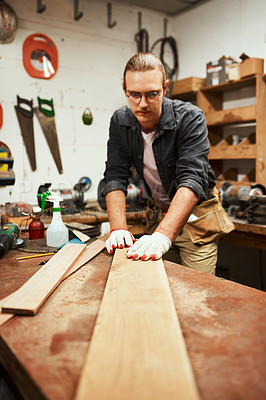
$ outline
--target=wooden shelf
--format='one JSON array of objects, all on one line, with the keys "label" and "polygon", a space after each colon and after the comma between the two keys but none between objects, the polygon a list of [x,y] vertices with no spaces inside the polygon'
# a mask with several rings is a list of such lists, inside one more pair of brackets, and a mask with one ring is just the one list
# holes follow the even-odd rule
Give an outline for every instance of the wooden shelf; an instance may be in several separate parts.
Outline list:
[{"label": "wooden shelf", "polygon": [[175,81],[173,84],[171,95],[171,98],[179,99],[183,101],[189,101],[196,100],[196,96],[199,89],[203,87],[205,84],[206,79],[204,78],[192,77],[184,79]]},{"label": "wooden shelf", "polygon": [[[186,101],[196,100],[198,107],[202,109],[205,115],[209,133],[210,149],[209,160],[217,178],[217,185],[221,185],[221,182],[226,181],[244,185],[259,183],[266,186],[266,78],[266,74],[258,74],[235,81],[222,83],[218,85],[210,86],[204,86],[203,78],[188,78],[174,83],[171,97]],[[247,106],[223,110],[224,93],[236,91],[244,88],[251,88],[256,94],[256,104]],[[239,135],[242,139],[241,143],[233,145],[232,140],[224,137],[228,131],[224,132],[224,128],[231,129],[235,124],[247,125],[254,122],[254,132],[247,137],[243,139],[243,135]],[[247,166],[250,170],[244,171],[245,176],[242,180],[238,179],[239,160],[253,160],[254,167],[247,162]],[[229,168],[225,161],[231,160]],[[231,166],[231,164],[235,162],[235,166]]]},{"label": "wooden shelf", "polygon": [[212,86],[206,86],[200,89],[204,92],[215,93],[219,93],[237,90],[248,86],[254,86],[256,83],[256,76],[250,76],[252,77],[243,78],[240,80],[228,82],[224,82],[220,84]]},{"label": "wooden shelf", "polygon": [[256,144],[250,144],[244,145],[240,144],[238,145],[221,145],[211,146],[210,149],[209,159],[212,160],[233,159],[256,159],[257,149],[257,148]]},{"label": "wooden shelf", "polygon": [[[225,82],[215,86],[203,87],[198,91],[197,98],[197,105],[204,111],[209,132],[210,148],[209,160],[219,181],[238,181],[238,184],[247,184],[256,182],[266,186],[266,85],[266,76],[259,73],[258,75],[249,77],[233,82]],[[255,89],[256,97],[256,104],[253,105],[223,110],[223,95],[225,92],[236,91],[240,89],[249,87]],[[239,144],[233,145],[231,139],[223,139],[224,135],[237,124],[246,125],[254,122],[254,133],[247,137]],[[232,167],[234,160],[254,160],[255,169],[251,168],[249,163],[246,167],[252,170],[244,172],[245,176],[242,180],[237,179],[239,163]],[[229,169],[224,172],[225,160],[231,160]],[[228,127],[226,132],[224,127]],[[241,130],[241,127],[236,129]]]},{"label": "wooden shelf", "polygon": [[206,112],[205,115],[207,123],[207,125],[211,126],[214,125],[227,125],[237,123],[249,122],[256,121],[256,106],[246,106],[248,107],[243,107],[226,110],[222,110],[210,112]]}]

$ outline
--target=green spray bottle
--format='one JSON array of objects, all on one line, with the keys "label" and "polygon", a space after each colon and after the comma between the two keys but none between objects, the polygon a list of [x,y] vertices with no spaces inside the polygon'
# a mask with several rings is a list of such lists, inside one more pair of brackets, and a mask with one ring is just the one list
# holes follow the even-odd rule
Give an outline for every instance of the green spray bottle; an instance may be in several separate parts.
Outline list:
[{"label": "green spray bottle", "polygon": [[55,192],[46,191],[45,193],[39,194],[37,196],[42,198],[42,207],[41,209],[43,212],[46,200],[53,203],[53,215],[51,223],[48,228],[46,234],[46,238],[47,246],[52,247],[59,247],[63,245],[69,241],[69,233],[68,229],[64,224],[62,220],[61,213],[60,203],[64,199]]}]

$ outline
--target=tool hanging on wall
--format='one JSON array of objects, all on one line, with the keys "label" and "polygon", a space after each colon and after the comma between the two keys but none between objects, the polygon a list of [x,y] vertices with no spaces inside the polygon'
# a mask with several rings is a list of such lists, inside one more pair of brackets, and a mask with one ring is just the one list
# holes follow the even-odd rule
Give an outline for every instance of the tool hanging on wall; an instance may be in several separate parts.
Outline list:
[{"label": "tool hanging on wall", "polygon": [[58,53],[57,48],[54,42],[47,36],[43,34],[39,33],[34,33],[26,38],[23,44],[23,63],[25,68],[29,75],[35,78],[47,79],[51,79],[56,73],[58,68]]},{"label": "tool hanging on wall", "polygon": [[42,4],[42,0],[37,0],[37,12],[40,13],[44,12],[46,9],[46,5],[44,5]]},{"label": "tool hanging on wall", "polygon": [[2,128],[3,124],[3,110],[1,104],[0,105],[0,130]]},{"label": "tool hanging on wall", "polygon": [[55,122],[55,115],[53,103],[53,99],[49,100],[38,97],[38,103],[39,107],[33,108],[36,114],[45,137],[53,158],[57,167],[59,173],[62,174],[63,172],[58,140],[56,127]]},{"label": "tool hanging on wall", "polygon": [[112,23],[112,5],[111,3],[107,3],[107,24],[108,28],[112,28],[117,24],[116,21],[113,21]]},{"label": "tool hanging on wall", "polygon": [[84,124],[87,125],[91,125],[93,121],[93,116],[91,111],[90,108],[86,108],[83,113],[82,118]]},{"label": "tool hanging on wall", "polygon": [[13,171],[12,170],[14,160],[12,156],[11,152],[9,148],[5,143],[1,142],[0,143],[0,186],[14,185],[15,181],[15,175]]},{"label": "tool hanging on wall", "polygon": [[137,51],[140,52],[148,52],[149,50],[149,35],[146,29],[142,29],[142,13],[140,12],[138,12],[138,21],[139,31],[135,34],[134,39],[136,41],[137,45]]},{"label": "tool hanging on wall", "polygon": [[18,23],[16,14],[12,7],[7,4],[4,0],[0,0],[0,44],[7,44],[11,43],[14,39],[16,34]]},{"label": "tool hanging on wall", "polygon": [[[19,124],[24,143],[32,171],[36,171],[36,166],[35,143],[34,139],[33,118],[33,100],[29,100],[21,98],[17,94],[17,105],[15,105],[15,109]],[[23,103],[23,107],[21,106]]]},{"label": "tool hanging on wall", "polygon": [[80,12],[79,9],[79,2],[78,0],[74,0],[74,20],[77,21],[83,16],[83,12]]}]

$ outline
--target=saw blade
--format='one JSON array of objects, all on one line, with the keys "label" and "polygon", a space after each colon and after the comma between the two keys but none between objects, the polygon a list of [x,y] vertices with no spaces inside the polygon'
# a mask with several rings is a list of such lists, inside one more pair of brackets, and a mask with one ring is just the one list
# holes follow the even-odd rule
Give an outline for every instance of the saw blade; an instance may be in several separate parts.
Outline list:
[{"label": "saw blade", "polygon": [[63,172],[58,140],[56,128],[54,117],[50,117],[46,116],[36,107],[34,110],[36,114],[45,137],[53,158],[57,167],[59,173],[62,174]]},{"label": "saw blade", "polygon": [[16,105],[15,104],[15,109],[20,128],[26,150],[31,167],[32,171],[36,171],[36,163],[35,144],[34,135],[33,122],[33,118],[30,116],[25,115],[25,113],[20,109],[22,108]]}]

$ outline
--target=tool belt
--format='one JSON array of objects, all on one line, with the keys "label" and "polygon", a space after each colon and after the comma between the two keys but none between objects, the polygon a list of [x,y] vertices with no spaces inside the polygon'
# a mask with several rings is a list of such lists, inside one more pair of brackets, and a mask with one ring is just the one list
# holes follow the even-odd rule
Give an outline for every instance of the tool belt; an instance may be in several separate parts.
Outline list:
[{"label": "tool belt", "polygon": [[[210,192],[211,198],[205,201],[194,208],[193,213],[197,218],[196,220],[189,222],[185,224],[186,229],[192,242],[196,244],[205,244],[210,242],[225,234],[230,232],[236,228],[228,216],[221,203],[221,195],[215,186]],[[147,204],[146,223],[147,233],[152,233],[163,219],[165,215],[160,209],[155,206],[153,200],[150,198]]]}]

